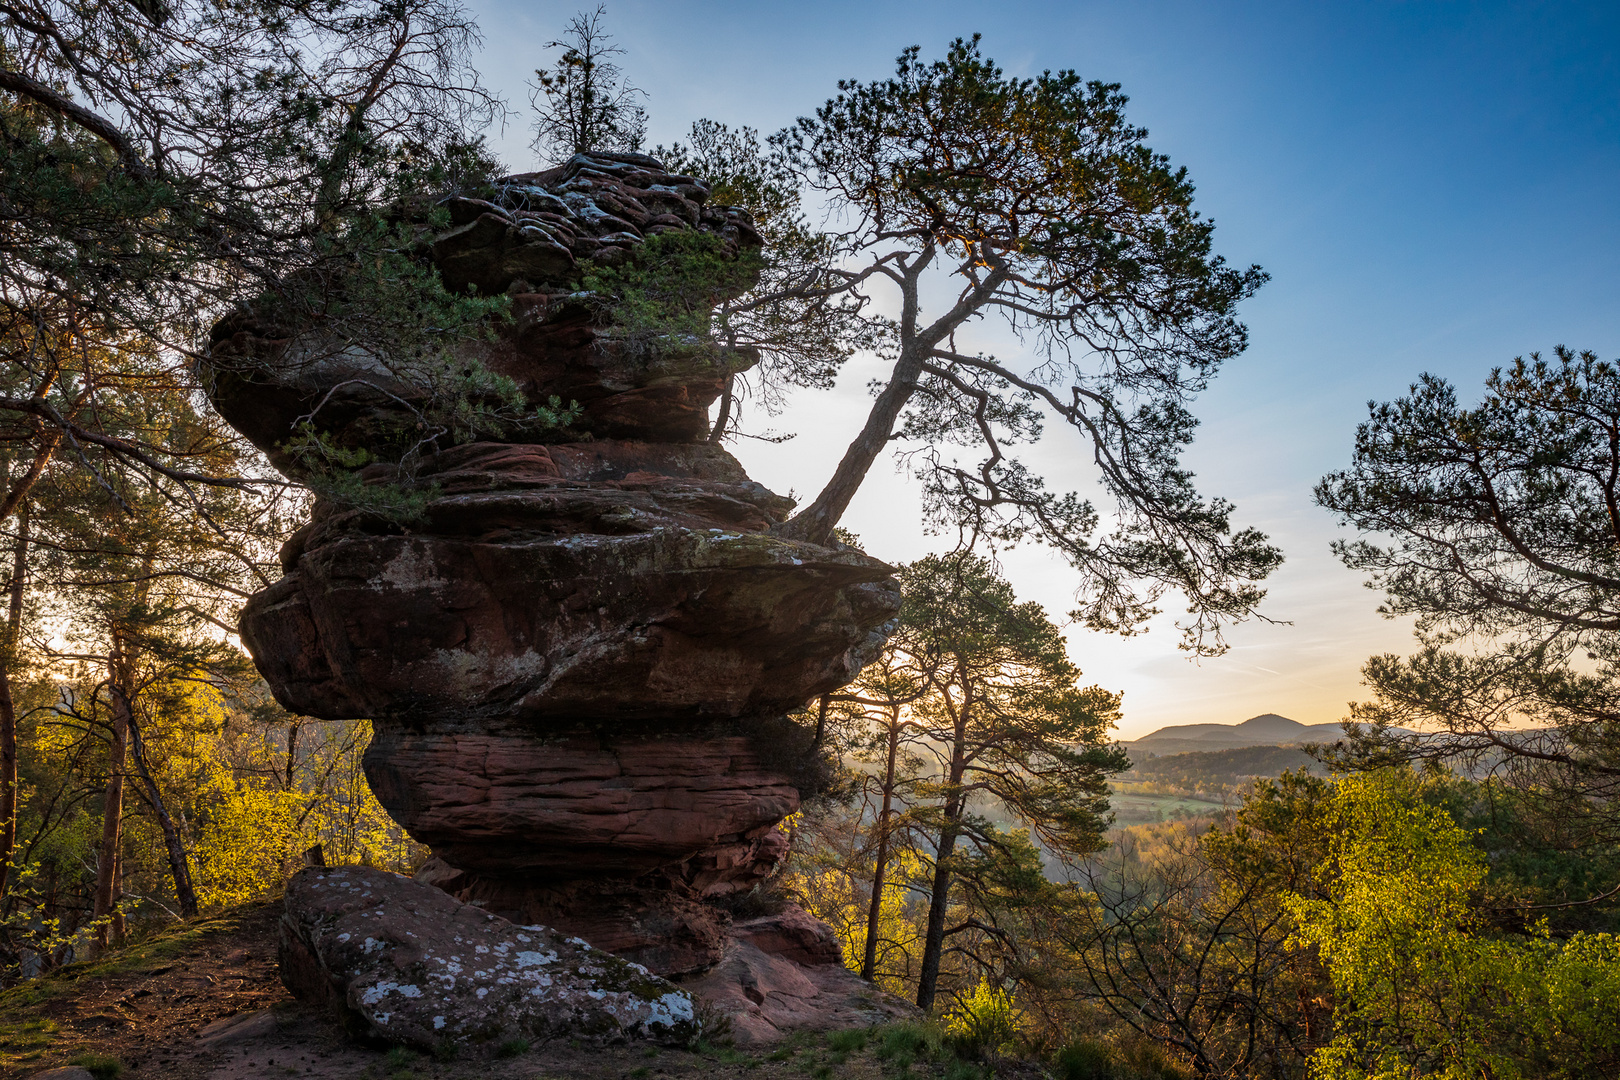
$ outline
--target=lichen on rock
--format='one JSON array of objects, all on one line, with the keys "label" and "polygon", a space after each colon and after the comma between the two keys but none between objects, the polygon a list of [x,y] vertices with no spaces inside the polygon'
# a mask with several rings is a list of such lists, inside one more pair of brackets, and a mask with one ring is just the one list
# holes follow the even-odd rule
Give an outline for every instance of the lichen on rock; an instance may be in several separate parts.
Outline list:
[{"label": "lichen on rock", "polygon": [[690,994],[636,964],[538,926],[518,926],[408,878],[368,867],[305,868],[287,886],[282,948],[282,978],[300,996],[325,998],[343,1010],[362,1034],[431,1051],[447,1046],[492,1054],[509,1040],[565,1036],[609,1042],[643,1039],[684,1046],[702,1031]]}]

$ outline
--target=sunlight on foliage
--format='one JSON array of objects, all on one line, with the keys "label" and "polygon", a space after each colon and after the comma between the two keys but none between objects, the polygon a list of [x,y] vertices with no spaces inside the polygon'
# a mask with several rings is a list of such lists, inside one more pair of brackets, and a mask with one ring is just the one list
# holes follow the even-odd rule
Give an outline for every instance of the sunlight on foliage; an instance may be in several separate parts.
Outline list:
[{"label": "sunlight on foliage", "polygon": [[971,994],[961,1000],[945,1017],[944,1028],[947,1038],[960,1049],[972,1053],[998,1049],[1012,1043],[1018,1035],[1023,1020],[1011,994],[982,978]]},{"label": "sunlight on foliage", "polygon": [[1423,803],[1423,781],[1405,770],[1341,779],[1334,797],[1339,826],[1331,842],[1332,858],[1322,872],[1330,888],[1325,901],[1289,896],[1284,902],[1298,924],[1296,944],[1319,949],[1339,1000],[1333,1041],[1313,1058],[1313,1075],[1320,1080],[1405,1080],[1413,1075],[1458,1080],[1597,1076],[1599,1063],[1614,1061],[1620,1044],[1613,1003],[1620,992],[1620,950],[1614,935],[1581,933],[1559,942],[1541,925],[1526,938],[1497,935],[1471,903],[1488,873],[1486,857],[1444,809]]}]

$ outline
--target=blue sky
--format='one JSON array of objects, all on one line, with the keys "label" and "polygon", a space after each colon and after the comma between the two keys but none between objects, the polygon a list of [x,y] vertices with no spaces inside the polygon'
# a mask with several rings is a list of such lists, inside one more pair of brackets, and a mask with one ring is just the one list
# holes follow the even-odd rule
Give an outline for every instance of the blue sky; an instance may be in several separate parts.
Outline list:
[{"label": "blue sky", "polygon": [[[850,3],[610,3],[607,17],[633,81],[647,91],[653,143],[678,138],[698,116],[772,131],[817,107],[843,78],[884,78],[900,48],[915,43],[931,58],[955,36],[983,33],[985,51],[1013,75],[1063,68],[1124,85],[1133,121],[1197,183],[1199,208],[1217,221],[1216,248],[1233,262],[1263,264],[1273,281],[1243,308],[1253,344],[1224,371],[1196,410],[1205,423],[1189,457],[1204,489],[1235,500],[1240,522],[1267,529],[1288,553],[1264,610],[1293,624],[1238,628],[1227,656],[1194,664],[1178,653],[1168,622],[1127,641],[1073,630],[1070,653],[1091,680],[1126,693],[1126,738],[1172,723],[1237,720],[1272,710],[1308,723],[1339,719],[1358,692],[1358,667],[1370,652],[1407,649],[1409,629],[1374,615],[1375,597],[1329,555],[1335,523],[1310,503],[1311,485],[1344,462],[1367,399],[1396,397],[1423,370],[1451,377],[1473,398],[1490,367],[1559,343],[1620,357],[1620,4],[1407,3]],[[835,392],[805,395],[770,426],[801,433],[782,446],[745,442],[736,451],[759,481],[806,497],[819,489],[866,410],[865,382],[879,371],[856,363]],[[523,84],[577,4],[482,1],[473,5],[487,36],[480,70],[519,110],[495,145],[513,168],[531,168]],[[948,541],[922,535],[912,490],[881,463],[845,521],[879,557],[904,561]],[[1063,613],[1074,582],[1063,565],[1039,550],[1009,553],[1003,564],[1020,593]],[[1039,456],[1054,484],[1089,490],[1078,444],[1055,432]]]}]

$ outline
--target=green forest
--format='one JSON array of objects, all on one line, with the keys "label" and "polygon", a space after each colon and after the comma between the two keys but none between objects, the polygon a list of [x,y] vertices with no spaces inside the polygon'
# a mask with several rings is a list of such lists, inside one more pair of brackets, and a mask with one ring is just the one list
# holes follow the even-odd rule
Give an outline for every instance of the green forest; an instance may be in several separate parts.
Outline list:
[{"label": "green forest", "polygon": [[[1255,617],[1282,553],[1183,466],[1195,397],[1248,340],[1237,310],[1268,278],[1214,254],[1213,225],[1192,209],[1192,181],[1127,120],[1121,88],[1065,72],[1008,76],[967,37],[938,55],[908,49],[888,79],[853,83],[775,136],[700,118],[681,143],[644,147],[645,115],[597,16],[576,18],[534,84],[535,153],[545,164],[591,150],[649,154],[746,213],[764,246],[739,264],[688,232],[649,237],[636,256],[583,267],[577,301],[647,365],[698,356],[725,386],[704,444],[735,445],[778,400],[831,386],[851,356],[875,354],[894,367],[832,480],[776,532],[885,558],[839,524],[868,470],[895,445],[920,489],[936,553],[898,566],[901,611],[856,678],[790,717],[812,754],[782,867],[730,907],[736,919],[795,903],[834,929],[848,969],[920,1009],[933,1039],[979,1069],[1074,1080],[1603,1080],[1620,1068],[1620,368],[1588,351],[1482,356],[1470,387],[1414,370],[1408,395],[1372,404],[1314,501],[1354,533],[1334,553],[1418,632],[1411,654],[1370,656],[1343,741],[1137,758],[1119,742],[1122,697],[1070,657],[1070,627],[1129,635],[1174,609],[1190,656],[1219,658],[1232,625]],[[431,454],[471,441],[541,442],[579,420],[577,401],[528,401],[512,381],[454,353],[514,316],[512,296],[450,289],[426,253],[425,231],[448,226],[445,193],[480,199],[504,172],[484,138],[502,108],[473,67],[473,16],[450,0],[263,2],[0,0],[0,872],[0,984],[14,992],[207,918],[273,902],[303,866],[358,864],[412,875],[431,855],[380,806],[362,767],[372,723],[301,716],[278,703],[237,633],[243,602],[277,580],[316,501],[408,537],[439,490],[421,467]],[[335,437],[313,410],[271,460],[209,404],[229,378],[252,388],[262,369],[214,367],[210,348],[244,313],[381,357],[404,410],[364,448]],[[1020,544],[1044,544],[1077,584],[1072,613],[1021,600],[997,556]],[[959,327],[1002,317],[1042,352],[1032,369],[955,345]],[[1076,495],[1026,448],[1063,435],[1099,465],[1099,497]],[[747,372],[704,358],[713,342],[763,358]]]}]

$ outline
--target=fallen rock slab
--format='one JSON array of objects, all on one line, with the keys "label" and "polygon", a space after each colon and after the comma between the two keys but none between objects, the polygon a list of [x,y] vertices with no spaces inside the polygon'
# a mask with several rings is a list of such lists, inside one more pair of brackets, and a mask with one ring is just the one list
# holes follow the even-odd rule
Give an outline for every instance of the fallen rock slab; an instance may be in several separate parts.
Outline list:
[{"label": "fallen rock slab", "polygon": [[916,1007],[863,980],[840,964],[802,965],[783,956],[769,954],[747,941],[733,940],[720,963],[699,978],[683,980],[682,986],[729,1026],[729,1037],[740,1047],[770,1046],[795,1033],[861,1028],[898,1021],[919,1019],[922,1014]]},{"label": "fallen rock slab", "polygon": [[600,1043],[642,1039],[683,1046],[697,1037],[701,1029],[690,993],[632,963],[540,926],[520,926],[399,875],[364,867],[309,868],[296,874],[287,887],[280,954],[282,981],[297,995],[330,1004],[359,1035],[433,1052],[442,1048],[493,1054],[509,1041],[567,1037]]}]

